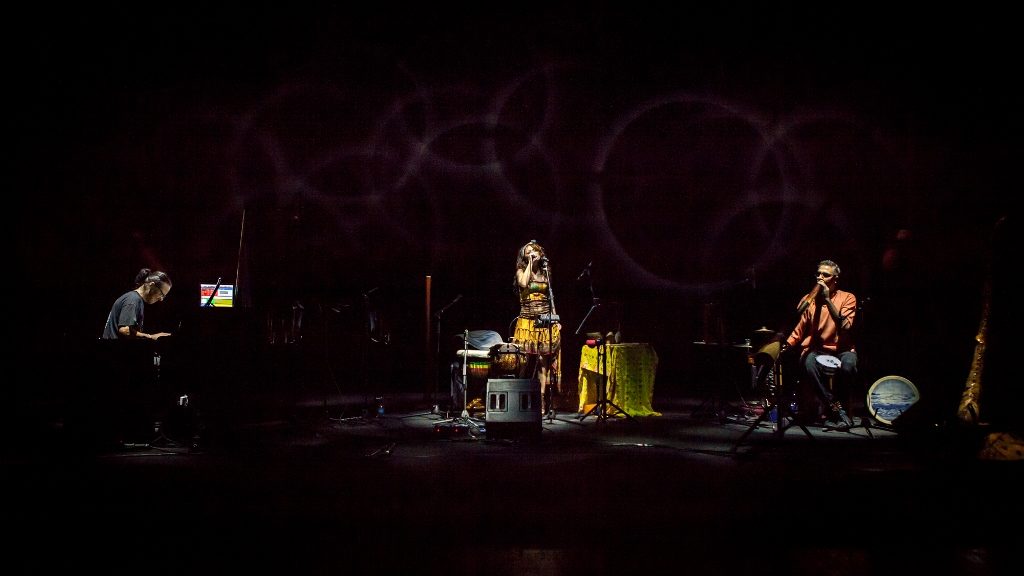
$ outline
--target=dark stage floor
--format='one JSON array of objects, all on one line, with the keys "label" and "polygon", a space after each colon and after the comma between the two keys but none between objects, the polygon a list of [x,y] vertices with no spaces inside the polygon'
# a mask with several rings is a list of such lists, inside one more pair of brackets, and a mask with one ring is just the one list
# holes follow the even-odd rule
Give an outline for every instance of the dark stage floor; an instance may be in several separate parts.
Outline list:
[{"label": "dark stage floor", "polygon": [[562,413],[543,421],[539,435],[509,437],[438,427],[444,415],[431,412],[430,399],[411,392],[388,396],[384,417],[362,417],[365,395],[295,398],[278,416],[238,417],[227,427],[212,426],[197,450],[181,437],[172,445],[82,451],[61,438],[21,439],[7,450],[4,467],[10,552],[4,562],[20,569],[6,573],[64,573],[70,570],[141,573],[414,574],[998,574],[1015,564],[1020,538],[1020,465],[974,458],[971,438],[937,427],[904,430],[856,428],[849,433],[792,427],[779,436],[766,424],[755,427],[733,404],[724,404],[726,419],[698,398],[655,396],[653,407],[662,414],[631,420]]}]

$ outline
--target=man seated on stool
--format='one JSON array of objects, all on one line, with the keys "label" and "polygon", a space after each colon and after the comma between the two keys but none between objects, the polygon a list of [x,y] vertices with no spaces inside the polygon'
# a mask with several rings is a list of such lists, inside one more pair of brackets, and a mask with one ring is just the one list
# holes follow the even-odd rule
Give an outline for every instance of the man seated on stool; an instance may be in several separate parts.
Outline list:
[{"label": "man seated on stool", "polygon": [[[786,341],[787,349],[798,348],[806,383],[822,402],[827,412],[830,426],[842,430],[848,430],[853,424],[838,398],[838,391],[849,390],[857,371],[857,355],[854,345],[852,331],[857,308],[857,299],[853,293],[837,289],[840,267],[832,260],[823,260],[818,263],[815,287],[801,299],[797,307],[800,319]],[[828,366],[828,362],[820,362],[818,357],[824,355],[836,357],[839,361],[838,368]]]}]

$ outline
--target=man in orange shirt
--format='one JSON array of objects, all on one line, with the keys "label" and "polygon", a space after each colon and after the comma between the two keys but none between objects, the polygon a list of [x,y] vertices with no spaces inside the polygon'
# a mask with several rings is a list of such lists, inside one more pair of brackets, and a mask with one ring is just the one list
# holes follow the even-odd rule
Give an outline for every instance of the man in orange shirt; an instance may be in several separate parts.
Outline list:
[{"label": "man in orange shirt", "polygon": [[855,349],[852,332],[857,309],[857,299],[854,293],[837,289],[840,267],[833,260],[823,260],[818,263],[815,287],[801,299],[797,308],[800,313],[800,319],[786,341],[787,347],[799,347],[805,383],[811,387],[825,407],[832,427],[839,429],[850,429],[852,422],[838,398],[840,391],[850,390],[857,368],[857,353]]}]

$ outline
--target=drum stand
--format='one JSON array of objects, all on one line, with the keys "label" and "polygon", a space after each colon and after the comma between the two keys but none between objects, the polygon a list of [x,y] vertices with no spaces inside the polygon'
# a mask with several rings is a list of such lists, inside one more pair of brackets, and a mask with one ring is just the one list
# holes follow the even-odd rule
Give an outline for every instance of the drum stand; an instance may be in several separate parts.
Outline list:
[{"label": "drum stand", "polygon": [[781,368],[781,363],[777,360],[774,365],[774,369],[776,377],[776,393],[771,395],[766,402],[762,412],[757,418],[744,432],[732,447],[731,452],[736,452],[745,439],[767,419],[775,414],[777,419],[774,423],[773,435],[778,439],[782,439],[786,430],[797,425],[809,439],[814,440],[814,437],[805,425],[796,421],[795,416],[789,409],[789,403],[785,401],[779,402],[784,389]]},{"label": "drum stand", "polygon": [[464,345],[462,367],[462,374],[463,406],[461,416],[442,420],[434,424],[434,431],[439,433],[443,430],[447,429],[460,430],[467,430],[471,436],[476,437],[485,431],[481,421],[470,416],[467,404],[467,396],[468,384],[467,375],[469,330],[465,329],[463,339]]}]

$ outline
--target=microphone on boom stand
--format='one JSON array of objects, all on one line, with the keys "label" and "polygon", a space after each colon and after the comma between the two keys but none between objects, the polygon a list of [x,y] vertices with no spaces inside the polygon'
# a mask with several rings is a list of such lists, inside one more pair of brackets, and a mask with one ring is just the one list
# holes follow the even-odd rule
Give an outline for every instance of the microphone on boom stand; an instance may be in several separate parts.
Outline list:
[{"label": "microphone on boom stand", "polygon": [[589,274],[593,261],[591,260],[584,268],[578,276],[576,280],[576,281],[580,281],[581,280],[588,274]]}]

